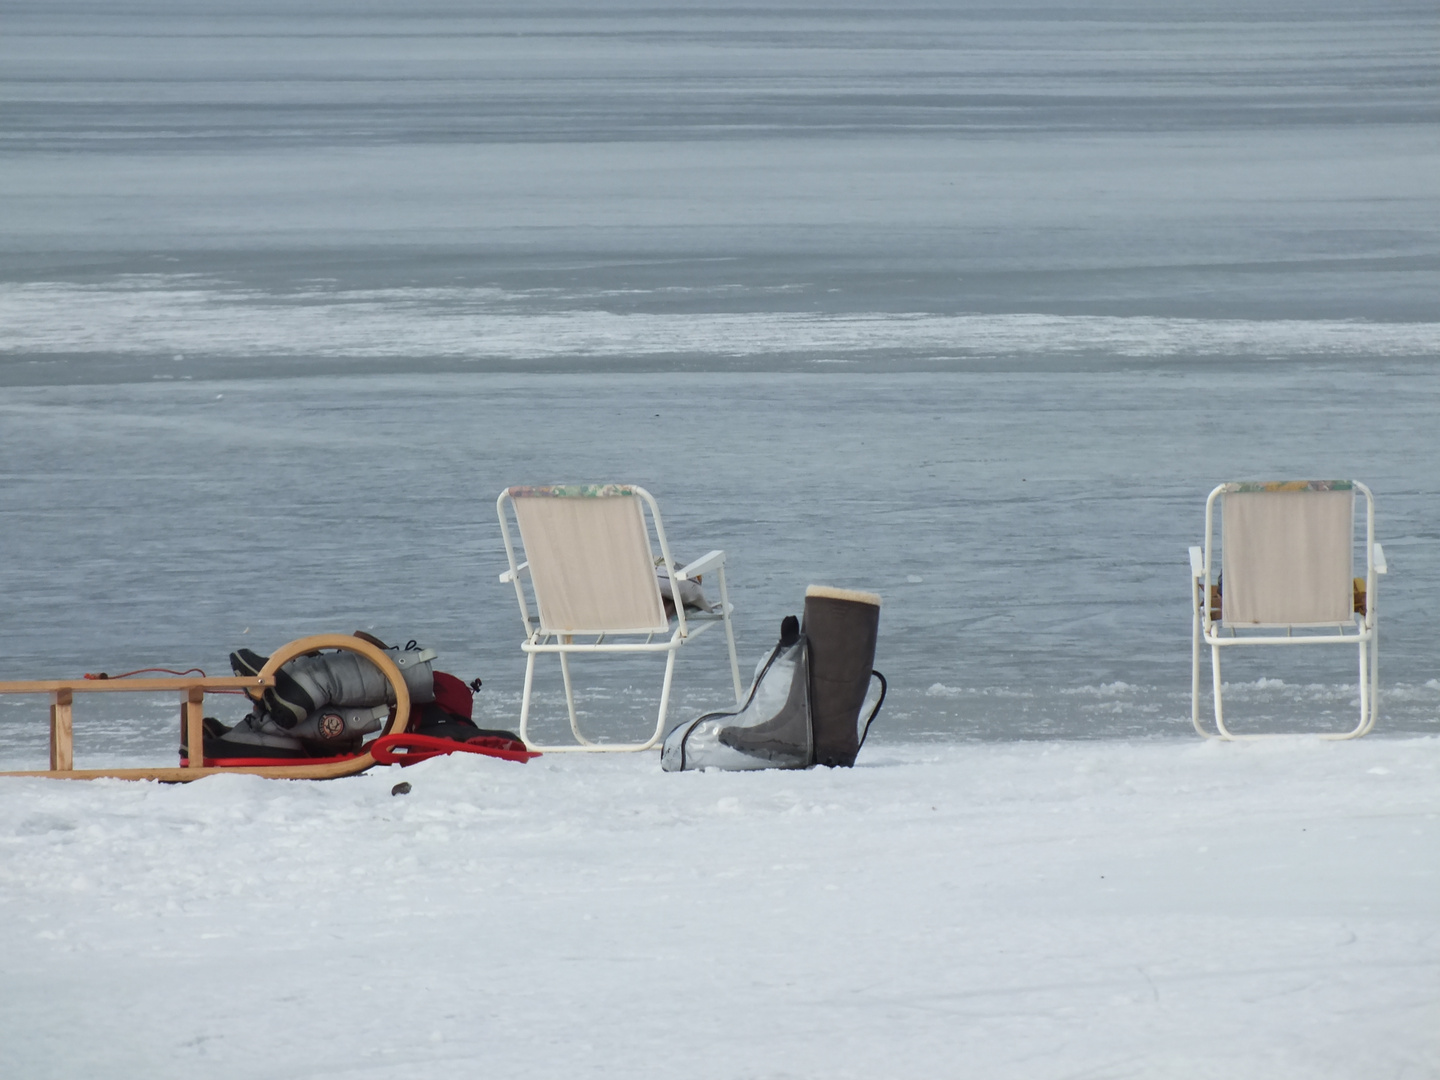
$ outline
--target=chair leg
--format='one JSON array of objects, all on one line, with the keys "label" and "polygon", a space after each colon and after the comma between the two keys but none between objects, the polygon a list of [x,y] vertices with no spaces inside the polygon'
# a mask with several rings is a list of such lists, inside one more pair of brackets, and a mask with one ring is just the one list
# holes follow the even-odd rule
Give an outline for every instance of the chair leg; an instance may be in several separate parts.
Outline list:
[{"label": "chair leg", "polygon": [[1223,715],[1222,692],[1222,675],[1219,646],[1211,645],[1212,674],[1213,678],[1214,711],[1217,730],[1220,738],[1229,740],[1234,738],[1225,726]]},{"label": "chair leg", "polygon": [[739,672],[736,646],[729,608],[724,567],[722,562],[719,572],[720,599],[732,675],[732,680],[737,706],[743,705],[743,690]]},{"label": "chair leg", "polygon": [[1368,644],[1370,668],[1370,698],[1369,715],[1364,730],[1361,734],[1368,734],[1374,727],[1378,717],[1379,701],[1378,650],[1378,626],[1372,624],[1371,633],[1371,638]]},{"label": "chair leg", "polygon": [[1335,741],[1341,741],[1361,737],[1369,731],[1373,723],[1373,709],[1374,705],[1373,688],[1370,677],[1371,668],[1369,647],[1371,643],[1363,639],[1358,644],[1359,675],[1358,680],[1359,718],[1355,727],[1348,732],[1320,734],[1320,738]]},{"label": "chair leg", "polygon": [[531,651],[527,656],[526,670],[523,687],[519,734],[522,742],[528,747],[532,745],[528,735],[528,718],[531,702],[534,672],[537,654]]},{"label": "chair leg", "polygon": [[1359,692],[1360,720],[1355,730],[1354,734],[1358,736],[1368,730],[1371,711],[1371,686],[1369,676],[1369,667],[1368,642],[1363,640],[1359,644]]},{"label": "chair leg", "polygon": [[659,743],[665,734],[664,730],[668,707],[673,675],[678,649],[672,649],[668,651],[657,720],[656,729],[650,740],[645,744],[644,749],[648,749]]},{"label": "chair leg", "polygon": [[569,721],[572,733],[576,740],[583,745],[596,745],[586,737],[579,731],[578,720],[574,700],[573,686],[570,673],[568,654],[560,651],[559,657],[566,699]]},{"label": "chair leg", "polygon": [[724,563],[720,563],[720,612],[724,619],[724,643],[730,650],[730,680],[734,685],[734,701],[739,707],[744,705],[744,689],[740,683],[740,662],[734,653],[734,626],[730,620],[730,594],[724,587]]},{"label": "chair leg", "polygon": [[[1214,737],[1203,726],[1200,719],[1200,693],[1202,642],[1203,635],[1200,608],[1196,605],[1193,610],[1192,631],[1192,724],[1197,733],[1206,739]],[[1197,597],[1201,587],[1198,583],[1195,587]]]},{"label": "chair leg", "polygon": [[570,692],[567,653],[560,652],[562,671],[567,681],[567,701],[572,711],[572,732],[579,743],[550,745],[537,743],[530,739],[528,733],[528,714],[536,653],[530,653],[527,665],[525,690],[522,702],[521,737],[528,748],[546,753],[557,752],[639,752],[654,748],[663,738],[678,648],[678,642],[675,648],[668,649],[659,709],[655,731],[646,742],[625,744],[603,743],[588,739],[578,730],[578,719],[573,710],[573,697]]}]

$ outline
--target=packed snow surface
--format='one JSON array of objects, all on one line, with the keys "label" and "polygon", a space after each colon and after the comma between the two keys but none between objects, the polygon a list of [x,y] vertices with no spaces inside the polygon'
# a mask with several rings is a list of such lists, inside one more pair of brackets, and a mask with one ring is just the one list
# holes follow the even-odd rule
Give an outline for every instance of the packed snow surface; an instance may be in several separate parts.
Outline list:
[{"label": "packed snow surface", "polygon": [[0,917],[7,929],[0,1013],[8,1077],[684,1077],[1016,1077],[1414,1078],[1440,1075],[1440,738],[1334,744],[1293,738],[1243,746],[1172,740],[885,747],[865,752],[855,770],[662,775],[655,756],[547,756],[525,766],[465,756],[323,784],[225,776],[187,785],[9,779],[0,784]]}]

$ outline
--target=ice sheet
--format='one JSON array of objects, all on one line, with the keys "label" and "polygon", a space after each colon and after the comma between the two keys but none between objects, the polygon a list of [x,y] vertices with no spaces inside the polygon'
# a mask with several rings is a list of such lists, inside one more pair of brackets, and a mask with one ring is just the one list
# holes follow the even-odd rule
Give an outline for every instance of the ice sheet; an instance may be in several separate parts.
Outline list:
[{"label": "ice sheet", "polygon": [[[792,366],[802,363],[882,364],[889,369],[1044,361],[1097,366],[1119,362],[1314,360],[1369,362],[1379,358],[1430,357],[1440,353],[1440,322],[1383,322],[1353,319],[1199,319],[1135,315],[943,314],[920,312],[657,312],[596,310],[610,296],[548,289],[516,294],[492,288],[340,289],[310,286],[281,293],[263,292],[177,275],[131,275],[100,286],[59,283],[0,284],[0,320],[7,328],[0,359],[13,382],[25,379],[20,361],[89,355],[145,358],[167,374],[165,360],[190,360],[183,373],[247,373],[259,357],[304,374],[315,359],[446,364],[583,367],[594,359],[632,366],[672,366],[677,359],[710,366]],[[625,299],[698,304],[700,290],[629,290]]]},{"label": "ice sheet", "polygon": [[[521,630],[494,511],[495,495],[513,483],[637,481],[656,494],[678,559],[724,548],[744,667],[766,652],[812,582],[875,590],[883,596],[878,663],[894,690],[875,737],[1090,737],[1188,731],[1190,630],[1186,546],[1201,542],[1205,493],[1229,477],[1360,477],[1374,488],[1391,574],[1380,582],[1383,731],[1434,731],[1440,716],[1433,624],[1440,560],[1427,538],[1440,529],[1432,476],[1440,381],[1430,365],[1373,362],[1362,365],[1262,365],[1221,371],[1166,365],[1111,371],[854,374],[662,373],[392,375],[11,388],[0,406],[1,506],[8,558],[0,564],[0,671],[15,677],[166,666],[224,668],[226,653],[241,645],[265,652],[304,633],[368,629],[391,641],[414,637],[440,650],[442,669],[486,680],[479,699],[489,721],[515,724],[522,677]],[[1228,658],[1233,723],[1353,725],[1355,655],[1348,649]],[[650,730],[659,665],[576,663],[595,687],[581,696],[590,723],[612,732]],[[711,633],[680,657],[675,719],[724,706],[730,697],[722,639]],[[4,703],[6,751],[44,760],[43,702]],[[86,724],[140,704],[83,700],[77,730],[80,756],[122,746]],[[149,746],[171,754],[174,706],[132,712]],[[560,689],[554,664],[540,667],[545,695]]]}]

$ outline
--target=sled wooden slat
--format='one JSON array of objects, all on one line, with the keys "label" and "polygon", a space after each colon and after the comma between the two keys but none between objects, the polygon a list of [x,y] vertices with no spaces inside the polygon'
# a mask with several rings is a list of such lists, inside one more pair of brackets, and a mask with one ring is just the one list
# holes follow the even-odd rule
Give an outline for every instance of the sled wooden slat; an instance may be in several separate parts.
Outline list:
[{"label": "sled wooden slat", "polygon": [[204,690],[193,686],[187,691],[186,699],[181,709],[182,721],[186,735],[186,747],[198,747],[201,752],[190,755],[190,768],[203,767],[203,757],[204,729],[203,725],[204,709]]},{"label": "sled wooden slat", "polygon": [[0,772],[0,777],[32,777],[85,780],[98,779],[150,780],[165,783],[181,783],[219,774],[243,774],[274,778],[321,780],[353,775],[373,767],[376,763],[368,752],[352,759],[315,765],[237,766],[172,767],[50,770],[35,770]]},{"label": "sled wooden slat", "polygon": [[274,685],[273,677],[267,676],[218,677],[178,677],[162,678],[33,680],[27,681],[0,681],[0,693],[23,694],[55,693],[61,691],[76,693],[117,692],[151,692],[186,691],[194,687],[207,691],[261,689]]},{"label": "sled wooden slat", "polygon": [[73,770],[73,694],[68,688],[55,691],[54,701],[50,708],[50,770]]},{"label": "sled wooden slat", "polygon": [[[221,773],[240,773],[274,778],[329,779],[361,773],[377,763],[368,751],[346,760],[306,764],[305,759],[279,760],[274,765],[236,766],[205,766],[203,751],[204,700],[206,691],[258,691],[274,685],[274,671],[292,659],[327,648],[357,653],[374,663],[392,687],[396,701],[382,734],[404,733],[410,717],[410,696],[400,669],[384,651],[358,637],[330,634],[302,638],[276,650],[257,676],[211,677],[180,676],[160,678],[0,681],[0,694],[52,694],[50,710],[50,769],[0,772],[0,776],[25,776],[64,779],[116,779],[185,782]],[[191,752],[190,765],[146,768],[75,769],[73,751],[73,694],[98,692],[179,693],[181,698],[181,728]]]}]

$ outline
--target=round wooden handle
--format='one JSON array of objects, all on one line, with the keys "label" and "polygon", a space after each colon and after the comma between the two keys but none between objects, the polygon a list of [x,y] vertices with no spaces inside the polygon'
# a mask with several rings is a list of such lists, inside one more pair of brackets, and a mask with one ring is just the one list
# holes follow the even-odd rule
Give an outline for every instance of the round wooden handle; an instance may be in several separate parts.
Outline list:
[{"label": "round wooden handle", "polygon": [[297,657],[323,649],[337,649],[355,653],[371,661],[387,679],[395,693],[396,703],[384,734],[396,734],[405,732],[411,710],[411,700],[404,677],[396,663],[381,649],[359,638],[338,634],[323,634],[310,636],[293,641],[276,650],[260,671],[261,676],[272,676],[282,665]]}]

